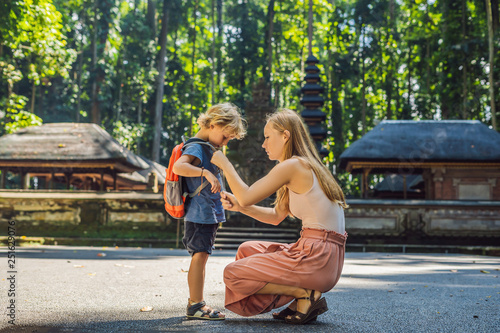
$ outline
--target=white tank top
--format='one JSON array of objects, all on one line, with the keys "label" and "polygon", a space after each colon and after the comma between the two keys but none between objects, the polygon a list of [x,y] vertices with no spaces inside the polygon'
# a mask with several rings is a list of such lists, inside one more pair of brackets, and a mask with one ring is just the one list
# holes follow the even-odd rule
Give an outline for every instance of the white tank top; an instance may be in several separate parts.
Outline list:
[{"label": "white tank top", "polygon": [[302,227],[305,228],[322,229],[323,230],[334,231],[341,234],[345,234],[345,225],[344,212],[342,207],[336,203],[330,201],[323,191],[313,170],[311,170],[313,177],[313,185],[308,191],[302,194],[297,194],[289,189],[289,204],[290,212],[296,217],[302,220]]}]

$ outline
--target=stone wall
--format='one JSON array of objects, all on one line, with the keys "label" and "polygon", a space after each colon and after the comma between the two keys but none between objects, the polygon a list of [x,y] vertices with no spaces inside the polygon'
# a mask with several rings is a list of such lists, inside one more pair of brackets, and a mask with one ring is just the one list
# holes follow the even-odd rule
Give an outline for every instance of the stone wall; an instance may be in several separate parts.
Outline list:
[{"label": "stone wall", "polygon": [[142,225],[168,226],[173,224],[170,218],[166,216],[162,195],[158,193],[130,192],[120,192],[110,193],[77,191],[79,192],[60,191],[56,192],[4,190],[0,192],[0,223],[5,223],[9,220],[14,220],[24,227],[45,225],[49,226],[66,225],[110,226],[131,223]]},{"label": "stone wall", "polygon": [[[354,243],[443,244],[490,245],[500,244],[500,201],[395,200],[352,199],[348,201],[350,207],[346,212],[346,229],[349,235],[349,242]],[[133,228],[167,232],[174,238],[177,232],[178,220],[171,219],[165,212],[163,199],[160,194],[148,193],[124,192],[109,193],[87,192],[0,191],[0,228],[3,224],[5,231],[8,220],[15,220],[17,227],[26,230],[30,228],[72,228],[84,226],[90,229],[119,228],[126,231]],[[262,227],[266,225],[251,219],[245,219],[242,214],[228,212],[228,227]],[[300,221],[288,219],[279,224],[284,228],[300,228]]]},{"label": "stone wall", "polygon": [[372,200],[352,199],[348,201],[350,207],[346,212],[346,229],[354,242],[395,241],[402,243],[436,244],[443,243],[462,243],[470,245],[489,245],[500,244],[500,201],[463,201],[441,200]]}]

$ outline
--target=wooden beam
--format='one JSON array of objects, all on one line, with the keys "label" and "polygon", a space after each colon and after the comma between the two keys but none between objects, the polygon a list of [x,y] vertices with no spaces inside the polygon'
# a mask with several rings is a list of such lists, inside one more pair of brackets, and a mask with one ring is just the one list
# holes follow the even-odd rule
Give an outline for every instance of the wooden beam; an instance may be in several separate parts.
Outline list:
[{"label": "wooden beam", "polygon": [[104,173],[105,172],[101,171],[100,178],[100,190],[101,192],[104,191]]},{"label": "wooden beam", "polygon": [[1,174],[0,177],[0,189],[4,189],[5,188],[6,180],[6,175],[7,171],[4,169],[0,169]]},{"label": "wooden beam", "polygon": [[403,198],[406,199],[407,199],[407,181],[406,174],[403,174]]},{"label": "wooden beam", "polygon": [[446,168],[483,169],[500,169],[500,163],[496,162],[495,163],[481,162],[474,163],[470,162],[407,162],[403,161],[399,162],[386,162],[364,161],[350,161],[345,169],[349,172],[360,171],[367,168],[376,169],[415,169]]},{"label": "wooden beam", "polygon": [[[46,162],[40,161],[31,161],[9,160],[0,160],[0,167],[13,167],[34,168],[38,169],[43,168],[56,168],[61,169],[62,167],[67,168],[78,168],[80,169],[85,168],[93,169],[108,168],[114,168],[117,163],[101,162],[77,161],[71,162],[73,161],[53,161]],[[132,170],[135,171],[135,169]]]},{"label": "wooden beam", "polygon": [[52,170],[49,183],[49,188],[50,190],[54,189],[54,181],[55,175],[53,170]]}]

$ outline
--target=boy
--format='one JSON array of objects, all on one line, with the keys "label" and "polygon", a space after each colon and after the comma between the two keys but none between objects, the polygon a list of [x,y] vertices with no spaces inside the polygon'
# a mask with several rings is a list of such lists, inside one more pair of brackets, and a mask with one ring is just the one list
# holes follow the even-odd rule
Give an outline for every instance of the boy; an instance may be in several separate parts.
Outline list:
[{"label": "boy", "polygon": [[[203,297],[205,268],[208,257],[212,252],[218,225],[226,220],[220,199],[220,193],[222,180],[218,168],[210,162],[214,151],[203,144],[194,144],[187,147],[174,165],[173,172],[185,178],[188,193],[192,193],[205,179],[211,184],[203,189],[199,194],[187,200],[183,243],[192,257],[188,275],[189,296],[187,310],[187,319],[224,320],[226,315],[207,306]],[[215,148],[225,147],[232,138],[242,139],[246,133],[245,127],[241,115],[236,106],[230,103],[223,103],[211,107],[197,119],[200,129],[196,135],[187,142],[208,142]]]}]

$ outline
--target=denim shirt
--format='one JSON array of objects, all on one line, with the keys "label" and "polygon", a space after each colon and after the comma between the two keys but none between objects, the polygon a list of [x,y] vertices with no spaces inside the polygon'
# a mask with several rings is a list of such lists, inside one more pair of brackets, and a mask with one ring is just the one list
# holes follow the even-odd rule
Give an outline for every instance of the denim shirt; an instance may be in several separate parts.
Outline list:
[{"label": "denim shirt", "polygon": [[[212,193],[210,183],[199,194],[191,198],[186,198],[186,210],[185,221],[203,224],[213,224],[225,222],[225,215],[220,198],[220,193]],[[192,144],[183,151],[183,155],[190,155],[198,158],[201,162],[198,167],[203,167],[213,173],[222,185],[222,179],[218,168],[210,162],[213,154],[212,150],[207,146],[200,144]],[[184,177],[185,184],[189,193],[192,193],[207,179],[203,177]],[[192,138],[187,142],[193,142]]]}]

